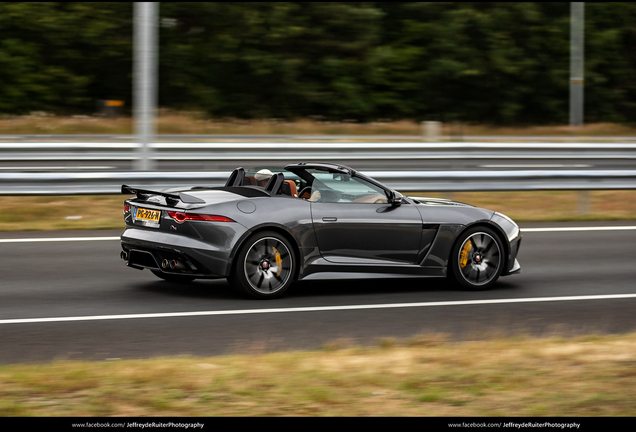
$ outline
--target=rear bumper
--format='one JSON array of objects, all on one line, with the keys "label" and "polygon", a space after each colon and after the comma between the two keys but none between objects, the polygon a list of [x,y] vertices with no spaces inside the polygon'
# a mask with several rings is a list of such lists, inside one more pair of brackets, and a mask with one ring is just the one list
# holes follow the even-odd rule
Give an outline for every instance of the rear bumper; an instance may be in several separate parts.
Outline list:
[{"label": "rear bumper", "polygon": [[[127,228],[121,236],[122,257],[125,261],[127,266],[138,269],[148,269],[169,274],[176,274],[192,276],[199,278],[210,278],[227,277],[229,273],[233,241],[225,241],[218,245],[189,238],[183,236],[137,228]],[[174,267],[169,264],[173,261],[177,262]]]},{"label": "rear bumper", "polygon": [[167,274],[192,276],[199,278],[212,278],[223,277],[220,275],[216,275],[202,265],[191,258],[188,254],[178,250],[174,250],[164,249],[160,250],[151,248],[127,248],[123,246],[123,253],[121,256],[125,261],[127,266],[140,270],[147,269]]}]

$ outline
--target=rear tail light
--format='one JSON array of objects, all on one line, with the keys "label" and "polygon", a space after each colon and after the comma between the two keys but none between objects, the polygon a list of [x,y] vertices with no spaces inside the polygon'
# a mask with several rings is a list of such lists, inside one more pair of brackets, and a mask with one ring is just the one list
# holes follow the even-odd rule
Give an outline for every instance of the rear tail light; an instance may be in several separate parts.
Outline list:
[{"label": "rear tail light", "polygon": [[124,211],[123,209],[124,215],[125,215],[129,213],[130,211],[130,205],[125,203],[124,206]]},{"label": "rear tail light", "polygon": [[229,218],[223,216],[202,214],[167,211],[168,215],[173,219],[179,223],[183,223],[187,220],[203,221],[222,222],[236,222]]}]

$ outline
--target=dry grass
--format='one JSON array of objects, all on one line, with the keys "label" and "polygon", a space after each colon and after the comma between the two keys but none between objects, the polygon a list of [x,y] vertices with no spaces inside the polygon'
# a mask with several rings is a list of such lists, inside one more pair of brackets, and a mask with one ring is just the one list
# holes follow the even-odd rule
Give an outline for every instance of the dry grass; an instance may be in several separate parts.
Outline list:
[{"label": "dry grass", "polygon": [[[442,197],[497,211],[510,217],[517,222],[543,222],[587,220],[636,220],[636,190],[614,190],[612,191],[554,191],[458,192],[444,194],[423,192],[410,194],[420,196]],[[581,213],[579,207],[585,198],[582,194],[589,194],[589,208],[587,212]]]},{"label": "dry grass", "polygon": [[123,201],[129,196],[119,195],[103,195],[99,196],[2,196],[2,212],[0,212],[0,231],[39,231],[74,230],[124,229],[123,213]]},{"label": "dry grass", "polygon": [[[271,119],[261,120],[211,119],[200,113],[176,112],[164,109],[160,111],[157,123],[158,134],[320,134],[373,135],[420,135],[423,129],[418,122],[409,120],[371,122],[367,123],[331,122],[308,119],[301,119],[290,121]],[[133,123],[131,117],[123,117],[111,119],[91,116],[60,117],[40,113],[36,115],[15,117],[7,116],[0,118],[0,134],[130,134],[133,130]],[[476,124],[443,124],[441,134],[446,135],[511,135],[522,136],[545,135],[568,136],[636,136],[636,127],[617,124],[599,123],[576,127],[565,125],[504,127]]]},{"label": "dry grass", "polygon": [[634,416],[636,412],[636,334],[619,336],[585,336],[570,340],[521,338],[459,343],[446,342],[440,335],[423,336],[404,342],[382,343],[375,347],[354,347],[308,352],[273,353],[254,356],[235,356],[208,358],[168,358],[103,362],[61,362],[39,365],[0,366],[0,416],[437,416]]},{"label": "dry grass", "polygon": [[457,134],[459,130],[464,135],[484,135],[539,136],[625,136],[634,136],[636,132],[636,128],[632,126],[626,125],[607,123],[597,123],[593,124],[587,124],[581,127],[575,127],[568,125],[526,126],[510,126],[510,127],[482,125],[463,125],[460,130],[457,126],[446,125],[443,134]]},{"label": "dry grass", "polygon": [[34,116],[6,117],[0,119],[0,134],[7,134],[11,135],[18,134],[128,134],[132,133],[132,119],[123,117],[111,119],[105,118],[85,116],[61,117],[32,115]]},{"label": "dry grass", "polygon": [[[636,220],[636,191],[590,191],[590,209],[588,213],[581,214],[578,209],[579,191],[540,191],[538,192],[456,192],[451,194],[429,193],[413,193],[413,195],[450,198],[503,213],[518,222],[539,222],[585,220]],[[0,231],[30,231],[124,229],[122,213],[125,195],[97,195],[94,196],[1,196],[3,210],[0,214]]]}]

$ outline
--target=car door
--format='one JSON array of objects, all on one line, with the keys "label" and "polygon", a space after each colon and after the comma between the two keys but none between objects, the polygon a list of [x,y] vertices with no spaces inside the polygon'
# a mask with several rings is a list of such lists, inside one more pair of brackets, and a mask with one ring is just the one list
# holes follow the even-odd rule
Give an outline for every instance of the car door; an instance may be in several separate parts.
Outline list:
[{"label": "car door", "polygon": [[361,178],[330,174],[332,181],[321,180],[323,198],[311,203],[312,219],[319,249],[323,257],[328,261],[336,263],[369,264],[415,264],[420,247],[422,228],[422,218],[415,206],[406,202],[398,206],[389,203],[385,191]]}]

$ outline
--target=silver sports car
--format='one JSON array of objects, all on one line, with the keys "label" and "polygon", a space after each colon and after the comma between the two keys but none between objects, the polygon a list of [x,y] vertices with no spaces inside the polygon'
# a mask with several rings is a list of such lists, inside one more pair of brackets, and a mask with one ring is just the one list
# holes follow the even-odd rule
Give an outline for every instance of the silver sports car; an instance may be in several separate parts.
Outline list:
[{"label": "silver sports car", "polygon": [[124,202],[125,231],[121,234],[121,257],[129,267],[148,270],[166,281],[186,282],[201,278],[226,278],[239,293],[262,299],[275,298],[284,293],[295,281],[339,277],[444,277],[466,289],[486,289],[495,284],[499,277],[521,272],[517,257],[522,237],[518,226],[509,218],[499,213],[448,200],[406,196],[349,167],[328,163],[295,163],[282,168],[234,169],[224,187],[196,187],[153,191],[122,185],[122,193],[137,196]]}]

